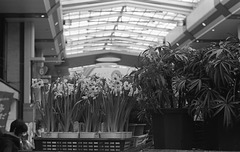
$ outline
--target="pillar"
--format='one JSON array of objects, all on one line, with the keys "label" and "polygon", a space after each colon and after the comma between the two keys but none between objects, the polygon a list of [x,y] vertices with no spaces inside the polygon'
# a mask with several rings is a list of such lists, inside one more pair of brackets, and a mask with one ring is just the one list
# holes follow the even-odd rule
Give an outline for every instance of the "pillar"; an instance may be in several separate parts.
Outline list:
[{"label": "pillar", "polygon": [[30,97],[31,89],[31,70],[32,72],[31,58],[35,57],[35,33],[34,24],[31,22],[25,22],[24,25],[24,103],[31,103],[31,95]]}]

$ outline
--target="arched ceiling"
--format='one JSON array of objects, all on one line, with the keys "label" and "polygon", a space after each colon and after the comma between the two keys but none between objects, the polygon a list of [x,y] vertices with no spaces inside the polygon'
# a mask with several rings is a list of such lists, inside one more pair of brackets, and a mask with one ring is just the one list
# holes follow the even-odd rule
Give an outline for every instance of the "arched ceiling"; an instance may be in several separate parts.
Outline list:
[{"label": "arched ceiling", "polygon": [[240,38],[240,0],[137,0],[41,0],[0,0],[0,20],[7,24],[13,22],[33,22],[35,29],[35,52],[41,52],[45,59],[45,63],[49,68],[53,75],[67,75],[69,72],[69,68],[95,64],[98,57],[107,56],[107,55],[121,58],[117,65],[135,66],[138,62],[138,56],[140,52],[149,46],[156,45],[161,45],[164,41],[169,42],[175,48],[180,48],[186,45],[201,48],[207,46],[211,42],[218,42],[223,40],[230,36],[236,36]]},{"label": "arched ceiling", "polygon": [[184,26],[186,18],[196,7],[200,0],[61,0],[64,24],[63,26],[64,30],[63,34],[65,38],[66,44],[65,52],[66,56],[66,64],[70,67],[74,67],[95,64],[98,57],[109,56],[117,57],[121,59],[117,64],[131,66],[136,66],[139,53],[151,46],[162,45],[165,41],[166,35],[178,26]]}]

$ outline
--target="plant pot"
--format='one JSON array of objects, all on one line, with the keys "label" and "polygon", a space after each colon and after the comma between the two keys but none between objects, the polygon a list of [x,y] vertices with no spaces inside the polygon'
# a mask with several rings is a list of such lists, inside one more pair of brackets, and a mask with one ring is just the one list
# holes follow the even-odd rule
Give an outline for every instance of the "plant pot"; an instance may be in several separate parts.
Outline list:
[{"label": "plant pot", "polygon": [[129,124],[128,131],[129,131],[133,132],[133,136],[138,136],[143,135],[144,131],[144,126],[145,128],[146,124]]},{"label": "plant pot", "polygon": [[79,135],[80,138],[99,138],[98,134],[95,132],[80,132]]},{"label": "plant pot", "polygon": [[99,135],[100,138],[132,138],[132,132],[100,132]]},{"label": "plant pot", "polygon": [[240,123],[239,121],[235,122],[234,122],[232,126],[227,127],[223,125],[223,114],[219,114],[221,115],[217,115],[213,118],[209,119],[208,118],[205,122],[204,128],[205,132],[205,141],[204,145],[205,145],[204,149],[209,150],[231,151],[240,151]]},{"label": "plant pot", "polygon": [[58,138],[58,132],[42,132],[41,135],[42,138]]},{"label": "plant pot", "polygon": [[79,133],[77,132],[59,132],[58,137],[61,138],[79,138]]},{"label": "plant pot", "polygon": [[192,149],[193,134],[194,122],[192,117],[188,114],[187,109],[161,109],[162,113],[152,113],[152,126],[153,130],[154,148],[157,149],[182,149],[186,150],[188,149]]}]

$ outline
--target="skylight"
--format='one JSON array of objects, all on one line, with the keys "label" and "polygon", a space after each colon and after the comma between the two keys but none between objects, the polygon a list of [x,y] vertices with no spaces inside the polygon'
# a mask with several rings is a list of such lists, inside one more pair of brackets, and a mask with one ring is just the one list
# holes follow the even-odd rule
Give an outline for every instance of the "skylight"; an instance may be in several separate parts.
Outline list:
[{"label": "skylight", "polygon": [[103,1],[99,0],[85,0],[81,1],[77,0],[61,0],[63,10],[64,26],[64,34],[66,42],[66,54],[68,55],[79,54],[91,51],[99,51],[108,50],[114,52],[131,52],[137,54],[143,51],[149,46],[163,44],[165,40],[165,36],[172,30],[178,26],[182,26],[186,17],[195,7],[200,0],[161,0],[161,2],[154,0],[128,0],[124,1],[118,0],[114,1],[108,0]]}]

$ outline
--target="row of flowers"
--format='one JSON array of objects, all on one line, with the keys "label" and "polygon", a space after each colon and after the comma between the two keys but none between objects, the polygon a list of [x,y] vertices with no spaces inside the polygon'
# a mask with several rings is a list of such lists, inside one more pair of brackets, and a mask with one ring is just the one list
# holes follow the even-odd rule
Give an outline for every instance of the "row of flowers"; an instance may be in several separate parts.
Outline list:
[{"label": "row of flowers", "polygon": [[105,131],[110,132],[126,131],[127,129],[130,112],[135,104],[140,93],[140,89],[133,84],[132,77],[127,75],[123,77],[117,74],[112,75],[112,79],[108,79],[100,77],[95,74],[87,77],[80,73],[76,73],[71,76],[63,78],[60,78],[50,84],[49,83],[45,83],[40,79],[32,79],[33,104],[39,113],[40,113],[43,126],[48,132],[59,131],[74,131],[74,122],[78,122],[85,125],[81,127],[82,131],[91,132]]}]

